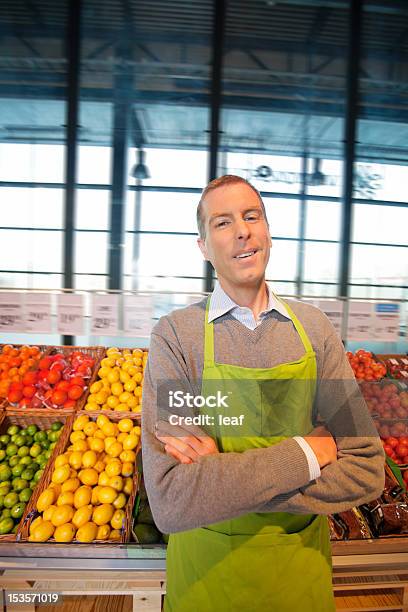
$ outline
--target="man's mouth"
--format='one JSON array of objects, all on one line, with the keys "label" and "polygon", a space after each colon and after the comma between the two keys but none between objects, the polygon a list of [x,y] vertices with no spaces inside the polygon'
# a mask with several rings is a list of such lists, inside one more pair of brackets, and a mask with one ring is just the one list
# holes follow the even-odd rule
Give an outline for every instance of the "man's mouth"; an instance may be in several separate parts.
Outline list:
[{"label": "man's mouth", "polygon": [[257,249],[252,249],[254,250],[249,250],[241,253],[233,257],[236,259],[247,259],[255,255],[258,251]]}]

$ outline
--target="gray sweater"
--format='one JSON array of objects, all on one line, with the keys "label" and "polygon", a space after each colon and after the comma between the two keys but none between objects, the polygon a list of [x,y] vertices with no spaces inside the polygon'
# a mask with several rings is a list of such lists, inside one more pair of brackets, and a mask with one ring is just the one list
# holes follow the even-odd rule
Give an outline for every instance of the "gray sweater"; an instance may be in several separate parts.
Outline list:
[{"label": "gray sweater", "polygon": [[[144,478],[153,516],[160,530],[166,533],[182,531],[233,518],[251,512],[287,512],[299,514],[328,514],[345,510],[373,499],[382,492],[384,484],[384,456],[382,446],[350,367],[342,344],[330,321],[320,310],[309,304],[292,300],[286,301],[302,323],[316,353],[318,386],[314,410],[336,439],[338,450],[338,461],[325,467],[317,480],[310,482],[309,469],[305,453],[292,437],[271,447],[206,456],[191,464],[181,464],[165,453],[163,445],[153,434],[158,420],[157,390],[164,381],[178,381],[193,394],[200,394],[203,364],[204,321],[206,299],[161,318],[153,329],[148,360],[144,378],[142,420]],[[304,353],[304,348],[292,322],[273,310],[255,330],[249,330],[228,313],[214,321],[215,358],[217,362],[253,368],[267,368],[299,359]],[[166,430],[172,434],[172,428],[167,423]]]}]

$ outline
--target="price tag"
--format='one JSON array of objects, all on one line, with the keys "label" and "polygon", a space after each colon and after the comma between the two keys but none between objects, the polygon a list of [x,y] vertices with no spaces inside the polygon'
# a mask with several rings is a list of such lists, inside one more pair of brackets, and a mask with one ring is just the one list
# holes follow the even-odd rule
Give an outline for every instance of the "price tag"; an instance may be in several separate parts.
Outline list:
[{"label": "price tag", "polygon": [[94,294],[92,300],[91,333],[94,335],[117,335],[118,329],[118,302],[119,298],[117,294],[107,295]]},{"label": "price tag", "polygon": [[146,296],[124,295],[124,332],[126,336],[143,337],[149,337],[152,329],[153,309],[153,301],[151,296]]},{"label": "price tag", "polygon": [[373,339],[372,324],[372,314],[373,308],[371,303],[367,302],[350,302],[349,308],[347,339],[351,341],[371,340]]},{"label": "price tag", "polygon": [[373,338],[378,341],[394,342],[398,341],[400,322],[400,306],[396,303],[376,303],[374,310],[374,327]]},{"label": "price tag", "polygon": [[57,324],[58,333],[69,335],[82,335],[84,332],[84,310],[83,295],[69,294],[58,294]]},{"label": "price tag", "polygon": [[0,333],[14,332],[25,333],[24,314],[24,294],[11,292],[12,293],[0,293]]},{"label": "price tag", "polygon": [[44,293],[26,293],[25,298],[24,316],[25,322],[25,331],[33,333],[52,333],[51,302],[51,295]]},{"label": "price tag", "polygon": [[319,300],[317,305],[326,315],[329,319],[333,325],[337,333],[341,335],[342,320],[343,312],[343,305],[342,301],[338,300]]}]

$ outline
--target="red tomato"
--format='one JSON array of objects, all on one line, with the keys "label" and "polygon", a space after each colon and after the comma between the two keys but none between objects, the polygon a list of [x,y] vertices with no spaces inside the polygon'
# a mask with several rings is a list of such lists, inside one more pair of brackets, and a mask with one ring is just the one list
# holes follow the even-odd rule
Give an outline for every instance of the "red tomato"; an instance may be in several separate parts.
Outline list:
[{"label": "red tomato", "polygon": [[70,385],[69,381],[65,380],[60,380],[57,384],[55,388],[57,390],[63,391],[67,392],[69,390],[70,386]]},{"label": "red tomato", "polygon": [[33,371],[29,371],[24,374],[22,381],[24,385],[28,385],[35,384],[37,381],[37,372]]},{"label": "red tomato", "polygon": [[73,400],[76,400],[80,398],[83,392],[83,388],[81,386],[77,385],[72,385],[68,391],[68,397]]},{"label": "red tomato", "polygon": [[403,473],[403,478],[406,483],[408,483],[408,470],[405,470]]},{"label": "red tomato", "polygon": [[29,398],[30,399],[35,395],[36,391],[36,387],[33,385],[26,385],[28,386],[24,386],[22,393],[25,398]]},{"label": "red tomato", "polygon": [[51,358],[47,356],[48,357],[43,357],[39,362],[39,369],[42,370],[48,370],[50,367],[52,362]]},{"label": "red tomato", "polygon": [[23,396],[22,391],[18,390],[14,390],[10,389],[7,397],[8,401],[13,404],[16,403],[17,403],[21,400]]},{"label": "red tomato", "polygon": [[73,376],[70,380],[70,385],[78,385],[82,387],[85,386],[85,382],[82,377],[78,376]]},{"label": "red tomato", "polygon": [[65,410],[66,409],[70,409],[74,407],[76,403],[75,400],[69,399],[65,401],[63,406]]},{"label": "red tomato", "polygon": [[31,401],[29,398],[25,397],[23,397],[19,402],[19,404],[18,404],[20,408],[27,408],[31,406]]},{"label": "red tomato", "polygon": [[63,391],[54,391],[51,396],[51,400],[53,404],[58,405],[63,405],[67,398],[67,394]]},{"label": "red tomato", "polygon": [[408,446],[400,443],[395,448],[395,454],[401,458],[406,456],[407,454],[408,456]]},{"label": "red tomato", "polygon": [[61,373],[58,371],[54,369],[51,369],[48,374],[47,379],[48,383],[53,385],[59,382],[61,378]]},{"label": "red tomato", "polygon": [[53,363],[51,367],[51,370],[57,372],[61,372],[64,370],[65,366],[65,362],[61,361],[57,361]]},{"label": "red tomato", "polygon": [[[399,440],[395,437],[388,437],[385,442],[393,448],[394,448],[399,445]],[[401,443],[402,441],[402,437],[400,441]]]}]

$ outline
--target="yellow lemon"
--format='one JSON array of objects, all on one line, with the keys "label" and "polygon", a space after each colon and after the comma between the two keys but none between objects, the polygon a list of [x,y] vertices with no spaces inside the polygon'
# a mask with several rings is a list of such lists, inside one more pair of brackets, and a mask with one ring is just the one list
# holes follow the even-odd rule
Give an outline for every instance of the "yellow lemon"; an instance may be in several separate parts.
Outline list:
[{"label": "yellow lemon", "polygon": [[92,517],[93,522],[97,525],[102,525],[106,524],[110,522],[114,513],[114,507],[110,504],[104,503],[99,506],[95,506]]},{"label": "yellow lemon", "polygon": [[62,454],[64,455],[61,455],[56,458],[54,466],[57,468],[62,466],[68,463],[68,457],[66,454]]},{"label": "yellow lemon", "polygon": [[103,382],[101,381],[96,381],[98,382],[94,382],[90,387],[90,392],[95,394],[99,392],[103,387]]},{"label": "yellow lemon", "polygon": [[107,454],[108,454],[113,457],[119,457],[123,450],[122,444],[118,442],[113,442],[115,443],[110,444],[106,450]]},{"label": "yellow lemon", "polygon": [[48,487],[48,489],[52,489],[54,492],[54,500],[55,498],[55,501],[61,492],[61,484],[53,482],[52,481]]},{"label": "yellow lemon", "polygon": [[107,475],[111,478],[115,476],[119,476],[121,474],[122,468],[122,464],[118,459],[114,458],[112,462],[111,460],[108,464],[106,464],[105,470]]},{"label": "yellow lemon", "polygon": [[120,455],[120,460],[123,462],[130,462],[134,463],[136,459],[136,453],[132,450],[124,450]]},{"label": "yellow lemon", "polygon": [[134,395],[139,398],[142,396],[142,388],[140,385],[138,388],[137,386],[134,392]]},{"label": "yellow lemon", "polygon": [[99,495],[99,491],[102,487],[98,484],[92,488],[91,504],[94,506],[99,504],[99,500],[98,495]]},{"label": "yellow lemon", "polygon": [[113,529],[115,530],[112,530],[109,536],[109,540],[116,541],[120,541],[121,539],[121,533],[119,530]]},{"label": "yellow lemon", "polygon": [[98,472],[93,468],[86,468],[82,470],[81,470],[78,475],[80,481],[85,485],[87,485],[92,486],[97,484],[98,482]]},{"label": "yellow lemon", "polygon": [[123,446],[123,440],[127,438],[128,434],[124,432],[121,432],[117,437],[117,441],[120,442]]},{"label": "yellow lemon", "polygon": [[105,463],[102,461],[104,460],[98,460],[93,467],[98,473],[99,474],[103,471],[105,470]]},{"label": "yellow lemon", "polygon": [[110,409],[115,409],[115,407],[119,404],[119,400],[117,396],[111,395],[107,398],[106,402]]},{"label": "yellow lemon", "polygon": [[94,522],[90,521],[80,527],[77,531],[76,536],[76,541],[85,543],[91,542],[95,539],[97,532],[97,526]]},{"label": "yellow lemon", "polygon": [[70,441],[73,445],[76,441],[81,440],[85,440],[86,438],[84,431],[80,430],[76,431],[73,431],[70,436]]},{"label": "yellow lemon", "polygon": [[115,410],[116,412],[120,411],[123,412],[127,412],[129,411],[129,407],[128,404],[120,403],[116,406]]},{"label": "yellow lemon", "polygon": [[107,451],[107,449],[111,444],[116,442],[117,440],[115,436],[109,436],[105,438],[104,443],[104,450]]},{"label": "yellow lemon", "polygon": [[121,475],[125,477],[129,477],[133,474],[134,470],[134,465],[132,462],[128,461],[124,461],[122,464]]},{"label": "yellow lemon", "polygon": [[112,422],[108,422],[103,425],[102,430],[106,437],[116,436],[118,433],[118,429],[117,424]]},{"label": "yellow lemon", "polygon": [[133,482],[132,478],[128,477],[125,477],[124,481],[123,492],[127,494],[125,495],[129,495],[132,493],[133,489]]},{"label": "yellow lemon", "polygon": [[137,425],[135,425],[132,429],[131,434],[136,435],[140,437],[141,433],[141,427]]},{"label": "yellow lemon", "polygon": [[132,377],[131,379],[134,384],[134,385],[132,390],[133,392],[137,384],[135,380],[133,380],[134,375],[138,372],[138,368],[133,364],[129,367],[128,372],[128,374]]},{"label": "yellow lemon", "polygon": [[109,481],[110,479],[106,472],[107,471],[104,471],[100,473],[98,479],[98,485],[103,486],[107,486],[109,485]]},{"label": "yellow lemon", "polygon": [[126,518],[125,512],[121,509],[116,509],[111,519],[110,523],[113,529],[118,529],[118,530],[122,529],[123,526],[124,528],[125,516]]},{"label": "yellow lemon", "polygon": [[132,430],[133,426],[133,422],[131,419],[127,418],[122,418],[118,423],[118,428],[120,432],[124,433],[128,433]]},{"label": "yellow lemon", "polygon": [[123,403],[127,404],[127,401],[130,399],[131,395],[129,392],[125,391],[124,392],[120,394],[119,399],[121,403]]},{"label": "yellow lemon", "polygon": [[132,407],[132,412],[137,413],[135,414],[140,414],[141,412],[141,404],[139,404],[139,405],[133,408]]},{"label": "yellow lemon", "polygon": [[139,403],[139,398],[138,398],[134,396],[130,398],[127,405],[129,410],[132,410],[132,412],[134,408],[138,407]]},{"label": "yellow lemon", "polygon": [[77,431],[82,430],[85,425],[89,420],[89,417],[86,415],[79,415],[75,420],[73,426],[73,431]]},{"label": "yellow lemon", "polygon": [[102,359],[101,364],[102,367],[114,367],[115,365],[115,359],[111,357],[104,357],[106,358]]},{"label": "yellow lemon", "polygon": [[55,529],[53,524],[49,521],[43,521],[37,525],[32,531],[29,537],[29,541],[38,542],[44,542],[48,540],[53,534]]},{"label": "yellow lemon", "polygon": [[102,366],[98,371],[98,375],[100,379],[106,378],[111,370],[112,369],[108,366]]},{"label": "yellow lemon", "polygon": [[55,505],[51,505],[45,510],[44,510],[42,518],[46,521],[51,521],[52,517],[52,515],[57,506]]},{"label": "yellow lemon", "polygon": [[111,385],[111,391],[112,395],[116,396],[120,396],[120,395],[123,391],[123,386],[120,382],[116,382]]},{"label": "yellow lemon", "polygon": [[43,518],[42,516],[38,516],[30,525],[29,532],[30,530],[30,534],[39,524],[43,522]]},{"label": "yellow lemon", "polygon": [[84,451],[82,458],[82,466],[85,468],[89,468],[94,467],[97,461],[97,456],[94,450],[89,450],[85,452]]},{"label": "yellow lemon", "polygon": [[70,471],[69,480],[77,477],[77,470],[73,468],[71,468]]},{"label": "yellow lemon", "polygon": [[129,372],[128,371],[131,366],[132,365],[130,361],[125,360],[121,367],[121,370],[125,372]]},{"label": "yellow lemon", "polygon": [[72,506],[68,505],[62,505],[56,507],[52,515],[51,521],[54,527],[70,522],[74,514],[74,510]]},{"label": "yellow lemon", "polygon": [[111,356],[112,353],[116,353],[120,351],[119,350],[117,347],[110,347],[106,350],[106,354],[109,356]]},{"label": "yellow lemon", "polygon": [[89,504],[91,501],[92,494],[92,490],[90,486],[83,485],[79,487],[74,494],[74,508],[78,509]]},{"label": "yellow lemon", "polygon": [[116,493],[115,489],[110,486],[102,486],[99,490],[98,495],[98,499],[101,504],[111,504],[117,496],[117,491]]},{"label": "yellow lemon", "polygon": [[80,482],[78,478],[74,477],[70,478],[63,483],[61,487],[61,492],[73,492],[80,486]]},{"label": "yellow lemon", "polygon": [[96,394],[95,398],[95,402],[100,405],[104,404],[106,400],[109,395],[109,393],[108,391],[104,389]]},{"label": "yellow lemon", "polygon": [[122,492],[120,492],[117,496],[113,502],[113,506],[117,509],[125,508],[127,501],[125,494]]},{"label": "yellow lemon", "polygon": [[71,491],[65,491],[67,492],[62,492],[58,497],[56,503],[57,506],[65,505],[69,505],[72,506],[74,502],[74,493]]},{"label": "yellow lemon", "polygon": [[61,484],[70,477],[70,466],[67,464],[64,465],[59,467],[54,470],[52,476],[52,482],[57,484]]},{"label": "yellow lemon", "polygon": [[104,540],[108,539],[111,531],[110,526],[107,524],[98,527],[96,538],[98,540]]},{"label": "yellow lemon", "polygon": [[132,379],[131,379],[124,383],[124,388],[125,392],[132,392],[135,390],[136,386],[136,382]]},{"label": "yellow lemon", "polygon": [[97,404],[94,402],[89,402],[89,400],[85,406],[84,405],[84,410],[91,411],[97,411],[99,408],[98,404]]},{"label": "yellow lemon", "polygon": [[106,436],[105,435],[102,431],[101,429],[97,429],[94,434],[94,438],[98,438],[104,440]]},{"label": "yellow lemon", "polygon": [[134,450],[137,446],[139,442],[139,437],[131,434],[129,434],[125,439],[122,444],[123,444],[123,450]]},{"label": "yellow lemon", "polygon": [[139,348],[135,348],[132,350],[132,354],[134,358],[138,357],[140,358],[143,354],[143,350]]},{"label": "yellow lemon", "polygon": [[108,417],[105,415],[98,415],[96,422],[98,426],[99,429],[102,429],[102,426],[107,423],[110,422]]},{"label": "yellow lemon", "polygon": [[75,534],[75,526],[71,523],[67,523],[57,527],[54,532],[54,538],[56,542],[63,542],[67,543],[71,542],[74,538]]},{"label": "yellow lemon", "polygon": [[88,395],[87,402],[94,404],[96,404],[96,400],[95,399],[97,394],[93,393],[91,393]]},{"label": "yellow lemon", "polygon": [[131,380],[131,377],[128,372],[123,371],[123,368],[120,373],[120,381],[121,383],[125,383]]},{"label": "yellow lemon", "polygon": [[79,451],[73,451],[70,456],[69,459],[69,463],[72,468],[76,469],[80,469],[82,466],[82,460],[83,452]]},{"label": "yellow lemon", "polygon": [[91,451],[100,452],[104,451],[104,442],[99,438],[95,437],[91,437],[87,439],[88,445]]},{"label": "yellow lemon", "polygon": [[114,369],[110,371],[107,376],[107,381],[108,381],[110,385],[113,385],[115,383],[119,382],[120,378],[120,373],[115,369]]},{"label": "yellow lemon", "polygon": [[108,411],[112,409],[105,403],[101,405],[101,410],[106,411]]},{"label": "yellow lemon", "polygon": [[84,430],[83,430],[87,437],[92,437],[97,429],[98,429],[98,427],[95,421],[91,421],[85,425]]},{"label": "yellow lemon", "polygon": [[72,520],[73,525],[77,528],[79,528],[85,524],[85,523],[89,522],[92,516],[93,508],[92,504],[88,504],[77,509],[74,514]]},{"label": "yellow lemon", "polygon": [[73,451],[78,451],[85,452],[87,449],[88,451],[88,445],[86,440],[82,440],[82,439],[74,442],[72,446],[73,446]]},{"label": "yellow lemon", "polygon": [[121,491],[123,487],[123,480],[121,476],[117,475],[110,478],[109,485],[111,487],[117,492]]}]

